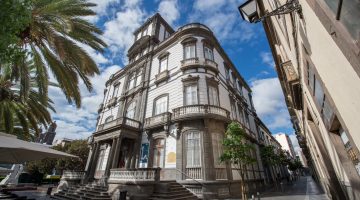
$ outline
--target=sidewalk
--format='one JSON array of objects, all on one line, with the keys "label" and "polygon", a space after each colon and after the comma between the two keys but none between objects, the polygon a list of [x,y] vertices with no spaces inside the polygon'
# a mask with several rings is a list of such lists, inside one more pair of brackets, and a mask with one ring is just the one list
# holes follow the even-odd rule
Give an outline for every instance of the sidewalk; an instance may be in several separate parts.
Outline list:
[{"label": "sidewalk", "polygon": [[301,177],[299,180],[295,181],[291,184],[286,184],[288,183],[283,184],[283,188],[282,191],[269,191],[261,195],[261,199],[264,200],[290,200],[288,199],[295,200],[330,200],[327,196],[312,178],[311,176],[306,176],[308,177]]}]

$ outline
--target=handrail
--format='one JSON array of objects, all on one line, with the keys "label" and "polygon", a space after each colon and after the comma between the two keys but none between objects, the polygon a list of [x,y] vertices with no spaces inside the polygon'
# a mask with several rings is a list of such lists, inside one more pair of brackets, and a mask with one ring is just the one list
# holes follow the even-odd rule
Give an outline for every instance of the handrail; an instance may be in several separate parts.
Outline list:
[{"label": "handrail", "polygon": [[196,182],[205,187],[205,184],[204,184],[189,176],[187,174],[180,170],[176,168],[175,167],[176,171],[177,171],[189,178]]}]

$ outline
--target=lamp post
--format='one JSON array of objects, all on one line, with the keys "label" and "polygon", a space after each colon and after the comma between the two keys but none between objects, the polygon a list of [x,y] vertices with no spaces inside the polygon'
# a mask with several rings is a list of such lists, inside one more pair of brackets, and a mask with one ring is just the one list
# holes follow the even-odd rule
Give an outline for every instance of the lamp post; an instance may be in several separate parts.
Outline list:
[{"label": "lamp post", "polygon": [[262,21],[266,18],[272,16],[287,14],[296,11],[300,14],[300,18],[302,18],[301,9],[301,7],[298,1],[299,0],[288,0],[285,4],[270,12],[265,14],[262,16],[260,16],[258,1],[263,1],[261,0],[249,0],[244,3],[238,7],[240,13],[243,19],[251,23],[256,23]]}]

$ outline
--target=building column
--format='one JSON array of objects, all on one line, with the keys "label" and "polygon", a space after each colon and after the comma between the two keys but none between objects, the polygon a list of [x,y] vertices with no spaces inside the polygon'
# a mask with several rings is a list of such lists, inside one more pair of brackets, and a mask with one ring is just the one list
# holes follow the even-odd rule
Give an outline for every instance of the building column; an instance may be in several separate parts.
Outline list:
[{"label": "building column", "polygon": [[94,153],[94,146],[96,145],[90,145],[90,148],[87,161],[85,168],[85,170],[83,171],[88,172],[89,169],[93,159]]},{"label": "building column", "polygon": [[136,160],[138,153],[139,148],[138,147],[139,142],[135,142],[132,153],[131,161],[129,162],[131,162],[130,165],[130,169],[135,169],[136,165]]},{"label": "building column", "polygon": [[94,145],[95,147],[93,153],[93,157],[91,162],[90,165],[88,174],[87,179],[91,179],[95,176],[94,175],[95,172],[98,159],[99,150],[100,144],[97,142],[96,141]]},{"label": "building column", "polygon": [[202,147],[203,153],[203,160],[204,162],[202,164],[203,176],[203,180],[215,180],[216,178],[214,163],[214,159],[212,145],[212,141],[211,134],[209,130],[209,123],[210,125],[209,119],[204,119],[204,124],[203,139],[202,143],[203,149]]},{"label": "building column", "polygon": [[115,149],[117,145],[116,146],[117,140],[117,138],[113,138],[111,148],[107,162],[107,164],[105,170],[105,174],[104,172],[105,177],[108,177],[110,174],[110,170],[112,166],[113,157],[115,152]]},{"label": "building column", "polygon": [[116,141],[116,146],[114,150],[113,162],[111,164],[111,168],[117,168],[119,160],[120,147],[122,142],[122,136],[120,136],[116,138],[117,142]]}]

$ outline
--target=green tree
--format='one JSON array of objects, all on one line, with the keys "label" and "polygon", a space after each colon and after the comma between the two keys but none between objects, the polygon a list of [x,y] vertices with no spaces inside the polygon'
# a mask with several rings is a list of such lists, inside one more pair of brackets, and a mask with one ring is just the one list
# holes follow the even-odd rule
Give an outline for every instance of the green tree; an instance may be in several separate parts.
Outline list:
[{"label": "green tree", "polygon": [[256,160],[253,153],[254,147],[246,141],[245,136],[246,132],[242,129],[240,124],[236,122],[233,122],[228,125],[227,130],[225,134],[225,138],[223,140],[223,145],[224,149],[223,153],[219,159],[223,162],[230,162],[237,170],[241,178],[241,185],[242,199],[247,199],[247,193],[244,178],[246,167],[248,165],[255,162]]},{"label": "green tree", "polygon": [[[37,85],[36,81],[32,80],[29,81],[30,86],[29,91],[28,98],[24,100],[21,97],[21,85],[16,81],[12,81],[11,76],[12,72],[10,68],[5,67],[0,70],[0,131],[2,131],[18,135],[21,139],[30,140],[35,137],[39,134],[39,130],[38,125],[41,124],[45,126],[51,122],[51,117],[48,108],[54,111],[51,100],[43,101],[43,97],[39,94]],[[30,63],[28,63],[30,74],[34,69]]]},{"label": "green tree", "polygon": [[63,170],[84,170],[85,168],[89,150],[88,145],[86,140],[75,140],[63,146],[59,145],[52,147],[53,149],[65,152],[79,157],[78,158],[74,158],[52,159],[45,159],[38,161],[31,161],[26,164],[26,170],[30,173],[40,172],[46,174],[51,174],[54,167],[58,172],[62,173]]}]

